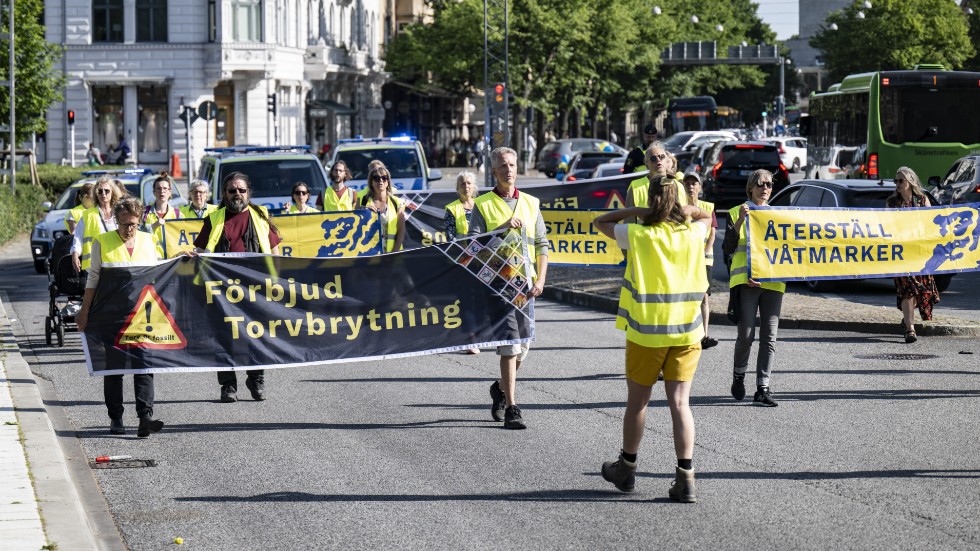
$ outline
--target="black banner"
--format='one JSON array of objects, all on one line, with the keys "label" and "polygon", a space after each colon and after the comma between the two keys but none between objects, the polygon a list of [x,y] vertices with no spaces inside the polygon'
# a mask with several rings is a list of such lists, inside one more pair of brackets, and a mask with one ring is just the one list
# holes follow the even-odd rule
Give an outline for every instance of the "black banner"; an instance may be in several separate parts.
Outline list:
[{"label": "black banner", "polygon": [[439,353],[471,348],[530,342],[533,338],[533,301],[529,301],[528,253],[519,233],[494,233],[440,245],[373,257],[329,258],[292,258],[253,254],[209,255],[173,260],[150,266],[103,266],[83,340],[90,375],[289,367]]}]

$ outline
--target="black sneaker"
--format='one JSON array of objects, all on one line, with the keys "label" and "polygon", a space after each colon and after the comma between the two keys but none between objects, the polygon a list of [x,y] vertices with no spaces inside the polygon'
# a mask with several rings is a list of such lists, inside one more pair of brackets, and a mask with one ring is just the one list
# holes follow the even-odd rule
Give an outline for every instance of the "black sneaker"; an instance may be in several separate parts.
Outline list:
[{"label": "black sneaker", "polygon": [[754,395],[754,405],[765,407],[777,407],[778,403],[772,398],[771,390],[767,387],[760,387]]},{"label": "black sneaker", "polygon": [[157,433],[163,428],[164,424],[162,421],[153,419],[148,417],[140,418],[137,436],[141,438],[146,438],[152,433]]},{"label": "black sneaker", "polygon": [[223,386],[221,389],[221,394],[220,401],[226,403],[232,403],[237,401],[236,388],[231,386]]},{"label": "black sneaker", "polygon": [[264,379],[259,377],[254,378],[250,377],[246,379],[246,387],[250,392],[253,400],[260,401],[265,401],[264,390]]},{"label": "black sneaker", "polygon": [[499,388],[499,382],[495,381],[490,388],[490,396],[492,401],[491,410],[492,418],[496,421],[503,421],[505,418],[505,412],[506,398],[505,393]]},{"label": "black sneaker", "polygon": [[702,338],[701,343],[702,349],[708,349],[718,345],[719,341],[710,337],[706,336]]},{"label": "black sneaker", "polygon": [[636,466],[635,462],[632,466],[628,466],[621,455],[615,462],[607,462],[603,463],[601,470],[602,475],[605,480],[614,484],[621,492],[633,492],[635,489],[635,476]]},{"label": "black sneaker", "polygon": [[125,434],[125,430],[124,425],[121,419],[110,419],[109,433],[114,434]]},{"label": "black sneaker", "polygon": [[739,401],[743,400],[746,393],[744,383],[744,374],[742,375],[735,374],[733,377],[733,382],[731,388],[731,393],[734,398]]},{"label": "black sneaker", "polygon": [[521,414],[521,410],[515,405],[513,406],[507,406],[505,412],[504,427],[508,429],[518,430],[522,430],[527,428]]}]

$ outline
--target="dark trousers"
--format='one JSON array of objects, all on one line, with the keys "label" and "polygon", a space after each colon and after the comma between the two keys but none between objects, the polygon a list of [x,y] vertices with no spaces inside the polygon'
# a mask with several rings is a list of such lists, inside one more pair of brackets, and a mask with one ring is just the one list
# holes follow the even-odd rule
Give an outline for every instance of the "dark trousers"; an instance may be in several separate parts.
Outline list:
[{"label": "dark trousers", "polygon": [[[154,387],[153,374],[133,374],[136,410],[138,418],[153,417]],[[124,413],[123,396],[123,375],[109,375],[103,377],[104,383],[104,399],[110,419],[122,419]]]},{"label": "dark trousers", "polygon": [[[237,380],[236,371],[217,371],[217,378],[219,383],[222,387],[229,386],[237,391]],[[247,370],[246,372],[249,379],[264,379],[264,370]]]}]

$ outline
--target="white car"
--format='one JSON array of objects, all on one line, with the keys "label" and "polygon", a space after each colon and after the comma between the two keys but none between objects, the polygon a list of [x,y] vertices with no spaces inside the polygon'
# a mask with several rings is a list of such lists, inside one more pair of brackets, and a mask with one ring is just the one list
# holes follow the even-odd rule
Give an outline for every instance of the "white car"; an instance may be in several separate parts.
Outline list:
[{"label": "white car", "polygon": [[779,152],[781,161],[786,168],[791,172],[796,173],[800,172],[802,167],[807,164],[807,142],[806,138],[798,137],[772,137],[767,139],[780,147]]}]

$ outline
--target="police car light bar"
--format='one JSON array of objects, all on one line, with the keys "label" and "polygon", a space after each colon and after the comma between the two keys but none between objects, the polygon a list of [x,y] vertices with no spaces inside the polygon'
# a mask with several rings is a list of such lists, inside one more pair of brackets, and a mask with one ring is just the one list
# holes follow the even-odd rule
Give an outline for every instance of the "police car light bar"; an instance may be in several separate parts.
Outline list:
[{"label": "police car light bar", "polygon": [[151,169],[145,168],[132,168],[130,169],[102,170],[85,171],[80,174],[84,176],[121,175],[123,174],[130,175],[143,175],[155,172]]},{"label": "police car light bar", "polygon": [[383,137],[367,138],[359,137],[343,139],[338,140],[338,144],[353,143],[370,143],[393,142],[408,142],[417,141],[417,138],[413,136],[401,135],[402,136]]},{"label": "police car light bar", "polygon": [[281,146],[235,146],[219,148],[205,148],[204,152],[210,154],[219,153],[253,153],[268,152],[291,151],[298,151],[309,152],[312,148],[308,145],[285,145]]}]

